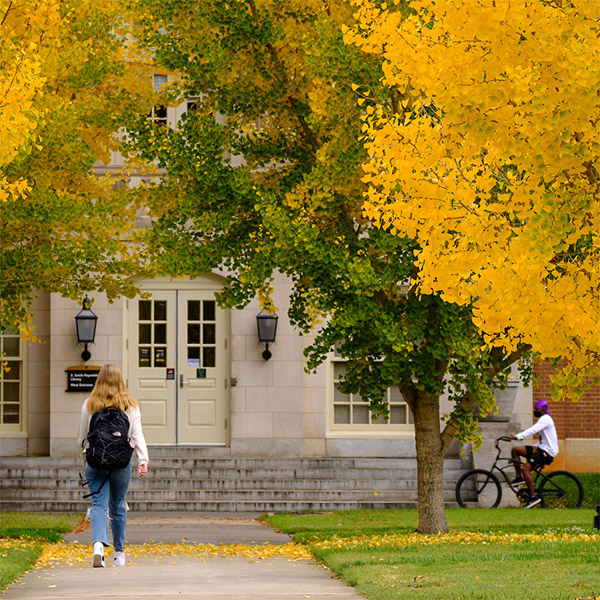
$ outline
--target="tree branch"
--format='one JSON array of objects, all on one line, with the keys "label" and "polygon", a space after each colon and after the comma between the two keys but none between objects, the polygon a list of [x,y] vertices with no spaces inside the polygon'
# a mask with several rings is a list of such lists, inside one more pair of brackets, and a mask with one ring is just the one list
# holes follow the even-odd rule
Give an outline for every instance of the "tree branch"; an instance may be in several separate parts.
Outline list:
[{"label": "tree branch", "polygon": [[[318,141],[314,133],[300,112],[299,108],[300,102],[289,93],[286,98],[286,102],[294,114],[299,124],[305,138],[313,151],[318,150]],[[281,63],[277,50],[271,43],[266,43],[266,47],[272,59],[277,66],[276,73],[281,72],[285,73],[284,67]],[[257,9],[254,0],[247,0],[253,19],[256,21],[258,17]],[[287,83],[287,80],[283,81],[276,76],[276,77],[282,84]]]},{"label": "tree branch", "polygon": [[[487,382],[491,380],[496,375],[514,363],[531,350],[531,346],[524,344],[516,350],[502,359],[497,361],[492,356],[492,365],[481,374],[480,379]],[[450,418],[441,433],[442,445],[442,453],[445,455],[453,441],[458,428]],[[466,392],[462,398],[457,404],[452,412],[458,409],[466,411],[472,409],[477,398],[470,392]],[[493,349],[490,354],[494,351]]]},{"label": "tree branch", "polygon": [[415,414],[415,410],[417,399],[417,390],[416,385],[412,382],[403,382],[397,384],[402,396],[406,402],[410,410],[413,415]]},{"label": "tree branch", "polygon": [[11,0],[5,12],[1,22],[0,21],[0,26],[4,25],[5,22],[8,15],[12,8],[12,4],[13,4],[12,0]]}]

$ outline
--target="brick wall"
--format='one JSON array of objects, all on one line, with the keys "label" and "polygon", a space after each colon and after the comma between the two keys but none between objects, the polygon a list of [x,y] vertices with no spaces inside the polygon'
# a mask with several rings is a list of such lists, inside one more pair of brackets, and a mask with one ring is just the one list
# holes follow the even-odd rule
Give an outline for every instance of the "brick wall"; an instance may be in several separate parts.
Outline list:
[{"label": "brick wall", "polygon": [[583,439],[600,438],[600,387],[590,388],[578,402],[567,401],[555,402],[551,400],[549,376],[554,372],[549,362],[543,362],[536,366],[535,370],[540,379],[533,389],[533,398],[534,404],[537,400],[546,399],[549,403],[549,408],[557,429],[558,439],[576,438]]}]

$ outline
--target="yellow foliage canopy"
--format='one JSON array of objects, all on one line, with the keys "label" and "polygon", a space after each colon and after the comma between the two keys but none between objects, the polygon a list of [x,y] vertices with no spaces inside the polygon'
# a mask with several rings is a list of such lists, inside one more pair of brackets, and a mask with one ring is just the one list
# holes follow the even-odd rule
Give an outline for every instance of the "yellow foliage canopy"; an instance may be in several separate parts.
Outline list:
[{"label": "yellow foliage canopy", "polygon": [[[50,51],[53,46],[60,50],[60,28],[62,19],[59,13],[58,2],[20,2],[17,8],[12,2],[3,0],[0,5],[0,169],[11,162],[31,141],[34,132],[42,117],[40,110],[34,106],[34,99],[46,82],[45,73]],[[27,182],[22,179],[10,181],[0,175],[0,202],[5,201],[12,197],[23,197],[28,190]]]},{"label": "yellow foliage canopy", "polygon": [[358,26],[346,32],[346,40],[385,58],[384,81],[399,98],[391,107],[373,102],[363,126],[370,161],[365,167],[368,189],[364,212],[379,225],[416,238],[420,244],[417,259],[421,293],[439,292],[450,302],[473,305],[475,320],[489,343],[510,350],[525,342],[547,359],[562,356],[570,361],[571,374],[565,385],[577,387],[585,374],[598,375],[600,306],[599,280],[600,250],[599,150],[600,146],[600,45],[599,41],[600,3],[591,1],[491,0],[415,0],[406,14],[367,0],[356,2]]},{"label": "yellow foliage canopy", "polygon": [[143,66],[136,62],[135,49],[126,36],[123,8],[117,3],[88,0],[0,0],[0,230],[0,259],[2,270],[0,285],[0,328],[18,326],[24,337],[31,337],[29,306],[38,289],[79,299],[84,291],[102,290],[111,298],[124,293],[131,295],[135,289],[128,277],[141,270],[143,262],[135,246],[135,206],[123,186],[114,185],[117,172],[101,178],[93,174],[93,167],[110,161],[112,152],[119,150],[119,132],[124,126],[127,114],[150,109],[151,88]]}]

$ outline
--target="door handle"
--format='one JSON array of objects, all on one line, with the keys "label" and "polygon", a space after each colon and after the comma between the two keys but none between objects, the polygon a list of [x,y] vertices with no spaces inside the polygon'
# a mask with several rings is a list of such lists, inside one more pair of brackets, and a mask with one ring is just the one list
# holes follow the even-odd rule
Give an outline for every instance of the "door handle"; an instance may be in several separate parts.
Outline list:
[{"label": "door handle", "polygon": [[184,375],[182,374],[180,374],[180,388],[183,388],[184,384],[188,384],[189,382],[185,380],[184,379]]}]

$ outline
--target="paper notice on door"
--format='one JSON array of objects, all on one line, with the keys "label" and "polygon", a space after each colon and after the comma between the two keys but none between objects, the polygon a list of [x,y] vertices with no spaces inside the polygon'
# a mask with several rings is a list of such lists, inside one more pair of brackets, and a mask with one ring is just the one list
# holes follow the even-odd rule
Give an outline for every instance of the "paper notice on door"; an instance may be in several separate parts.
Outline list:
[{"label": "paper notice on door", "polygon": [[188,368],[199,368],[200,364],[200,359],[198,358],[188,358],[188,362],[187,364]]}]

